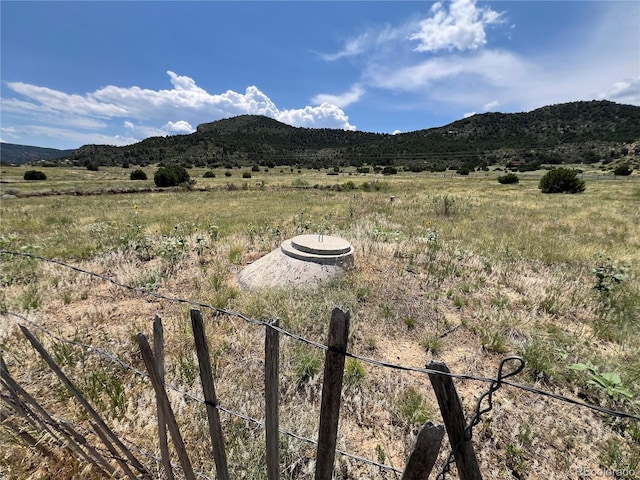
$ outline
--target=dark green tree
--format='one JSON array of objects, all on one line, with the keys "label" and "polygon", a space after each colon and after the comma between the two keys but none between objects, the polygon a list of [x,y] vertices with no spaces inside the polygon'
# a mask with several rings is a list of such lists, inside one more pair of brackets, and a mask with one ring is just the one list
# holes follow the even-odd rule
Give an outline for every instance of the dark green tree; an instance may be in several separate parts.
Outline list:
[{"label": "dark green tree", "polygon": [[619,176],[627,176],[631,174],[633,170],[632,169],[627,163],[625,163],[617,166],[614,170],[614,175]]},{"label": "dark green tree", "polygon": [[539,185],[539,189],[544,193],[578,193],[585,190],[585,181],[577,177],[579,171],[561,167],[547,172],[541,179]]},{"label": "dark green tree", "polygon": [[176,186],[190,181],[190,176],[184,167],[174,163],[167,164],[158,168],[154,175],[154,181],[157,187],[165,187]]},{"label": "dark green tree", "polygon": [[502,184],[514,184],[519,183],[519,177],[514,173],[508,173],[497,178],[498,182]]},{"label": "dark green tree", "polygon": [[29,171],[25,171],[24,176],[23,175],[24,180],[46,180],[46,174],[43,172],[35,170],[27,170]]},{"label": "dark green tree", "polygon": [[130,179],[133,180],[147,180],[147,176],[145,172],[144,171],[140,169],[135,169],[137,170],[132,171],[130,175]]}]

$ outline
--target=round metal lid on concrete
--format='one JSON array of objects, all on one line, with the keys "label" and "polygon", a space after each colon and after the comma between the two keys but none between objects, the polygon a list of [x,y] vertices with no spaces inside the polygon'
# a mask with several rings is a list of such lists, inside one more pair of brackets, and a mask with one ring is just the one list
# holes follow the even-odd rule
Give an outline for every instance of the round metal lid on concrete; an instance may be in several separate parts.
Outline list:
[{"label": "round metal lid on concrete", "polygon": [[350,243],[342,238],[330,236],[306,234],[297,236],[291,239],[291,245],[298,250],[301,251],[313,254],[324,255],[338,255],[348,253],[352,248]]},{"label": "round metal lid on concrete", "polygon": [[342,263],[351,264],[353,255],[353,248],[351,244],[342,238],[322,235],[299,235],[289,240],[285,240],[281,245],[281,249],[283,253],[291,257],[306,261],[331,264],[338,264]]}]

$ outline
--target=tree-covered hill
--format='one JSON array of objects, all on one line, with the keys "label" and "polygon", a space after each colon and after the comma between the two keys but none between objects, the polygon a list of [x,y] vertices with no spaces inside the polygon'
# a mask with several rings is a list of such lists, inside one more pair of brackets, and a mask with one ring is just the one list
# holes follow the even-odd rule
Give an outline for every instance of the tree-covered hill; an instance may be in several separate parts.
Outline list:
[{"label": "tree-covered hill", "polygon": [[548,106],[530,112],[513,114],[491,113],[477,115],[440,127],[394,135],[342,130],[293,127],[264,116],[245,115],[199,125],[196,132],[188,135],[149,138],[133,145],[122,147],[86,145],[65,158],[78,165],[144,164],[169,161],[201,165],[297,165],[317,168],[350,165],[398,165],[410,169],[441,169],[462,165],[474,168],[491,164],[514,162],[536,165],[541,163],[594,162],[628,154],[630,146],[640,141],[640,107],[604,101],[589,101]]},{"label": "tree-covered hill", "polygon": [[2,142],[0,145],[0,162],[3,164],[20,164],[44,160],[51,160],[63,157],[71,154],[74,150],[61,150],[50,148],[46,148],[7,143]]}]

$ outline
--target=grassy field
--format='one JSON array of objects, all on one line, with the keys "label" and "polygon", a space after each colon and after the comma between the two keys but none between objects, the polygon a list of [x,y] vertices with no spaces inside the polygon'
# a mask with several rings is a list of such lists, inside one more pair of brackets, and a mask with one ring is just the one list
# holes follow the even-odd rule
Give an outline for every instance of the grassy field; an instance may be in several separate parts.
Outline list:
[{"label": "grassy field", "polygon": [[[250,169],[216,170],[214,178],[202,178],[203,170],[189,171],[197,181],[193,190],[153,191],[153,167],[146,168],[149,181],[133,182],[125,168],[102,168],[98,172],[69,168],[45,168],[45,182],[22,182],[23,168],[2,168],[0,249],[54,258],[137,288],[224,308],[260,319],[279,318],[281,326],[296,334],[325,344],[329,314],[336,305],[352,313],[349,350],[357,355],[420,368],[433,358],[444,360],[453,372],[492,377],[503,356],[521,355],[528,364],[516,381],[607,408],[640,415],[640,182],[634,179],[599,179],[597,169],[585,173],[585,193],[545,195],[538,190],[539,171],[522,176],[519,185],[499,185],[494,172],[462,176],[402,173],[394,176],[339,174],[283,168],[251,173]],[[189,394],[202,397],[187,305],[145,296],[64,267],[30,258],[5,254],[1,256],[2,310],[23,315],[59,336],[107,350],[137,368],[145,368],[133,338],[138,330],[150,335],[154,315],[164,318],[168,382]],[[640,468],[640,424],[505,386],[495,394],[495,405],[474,430],[475,445],[484,478],[578,478],[586,471],[592,476],[634,478]],[[427,377],[420,374],[384,369],[356,360],[349,360],[343,402],[338,448],[402,469],[420,425],[427,420],[442,421]],[[117,365],[41,334],[40,338],[119,434],[159,458],[153,392],[149,383]],[[355,246],[355,267],[339,280],[317,288],[243,292],[234,280],[241,269],[296,234],[320,232],[342,236]],[[261,419],[264,330],[236,318],[204,311],[222,406]],[[291,339],[281,340],[281,427],[312,439],[316,437],[322,377],[322,353]],[[6,314],[0,328],[3,356],[14,376],[58,416],[79,423],[86,419],[20,334],[15,315]],[[1,467],[6,478],[43,478],[56,469],[66,478],[86,478],[91,474],[70,456],[44,459],[31,455],[6,427],[0,430]],[[233,478],[264,479],[263,430],[248,422],[223,414],[223,428]],[[172,399],[195,468],[214,478],[204,407],[172,391]],[[313,478],[313,446],[282,435],[282,478]],[[395,478],[394,474],[338,456],[336,478]],[[456,383],[468,415],[488,385],[467,380]],[[131,190],[132,184],[146,193],[105,193]]]}]

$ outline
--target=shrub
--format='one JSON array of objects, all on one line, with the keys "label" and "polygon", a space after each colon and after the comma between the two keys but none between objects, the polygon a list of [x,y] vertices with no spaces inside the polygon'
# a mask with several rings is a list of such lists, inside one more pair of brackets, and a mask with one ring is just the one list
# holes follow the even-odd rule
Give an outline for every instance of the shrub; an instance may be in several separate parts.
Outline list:
[{"label": "shrub", "polygon": [[91,162],[88,162],[86,166],[87,170],[92,171],[99,171],[99,165],[95,163]]},{"label": "shrub", "polygon": [[176,164],[168,164],[161,167],[154,173],[154,181],[157,187],[163,187],[176,186],[178,185],[189,182],[190,178],[189,174],[183,166]]},{"label": "shrub", "polygon": [[253,165],[251,170],[254,172],[258,172],[260,171],[259,166],[255,165]]},{"label": "shrub", "polygon": [[389,187],[387,183],[385,182],[364,182],[362,185],[362,190],[367,191],[387,191]]},{"label": "shrub", "polygon": [[251,178],[251,173],[247,172],[243,172],[242,177],[246,179]]},{"label": "shrub", "polygon": [[585,190],[585,184],[584,180],[577,178],[578,172],[571,169],[561,167],[557,169],[551,170],[542,177],[539,184],[539,189],[544,193],[578,193]]},{"label": "shrub", "polygon": [[627,176],[631,174],[633,170],[630,168],[629,164],[624,163],[617,166],[614,170],[614,175],[619,176]]},{"label": "shrub", "polygon": [[400,420],[412,426],[420,426],[433,418],[433,409],[420,392],[413,387],[407,387],[399,397],[397,404],[398,411],[394,415]]},{"label": "shrub", "polygon": [[307,350],[300,348],[294,352],[293,359],[295,374],[298,386],[301,386],[309,382],[309,380],[319,374],[322,366],[322,357],[316,350]]},{"label": "shrub", "polygon": [[516,174],[512,173],[509,173],[498,177],[497,179],[500,184],[514,184],[519,183],[519,178]]},{"label": "shrub", "polygon": [[135,169],[137,170],[132,171],[130,175],[130,179],[133,180],[147,180],[147,176],[145,172],[144,171],[140,169]]},{"label": "shrub", "polygon": [[385,175],[390,175],[397,174],[398,172],[396,168],[391,166],[387,166],[382,169],[382,174]]},{"label": "shrub", "polygon": [[203,178],[215,178],[215,173],[213,171],[209,170],[210,171],[206,171],[203,175]]},{"label": "shrub", "polygon": [[347,182],[341,185],[342,190],[345,191],[350,191],[356,189],[356,186],[354,182],[350,180],[350,181]]},{"label": "shrub", "polygon": [[232,175],[232,173],[228,171],[227,171],[224,173],[225,177],[231,177]]},{"label": "shrub", "polygon": [[35,170],[28,170],[30,171],[25,171],[24,176],[24,180],[46,180],[46,174],[43,172]]},{"label": "shrub", "polygon": [[357,167],[357,172],[360,173],[366,174],[370,172],[370,167]]},{"label": "shrub", "polygon": [[460,175],[466,176],[470,174],[470,170],[468,166],[462,166],[457,169],[457,173]]},{"label": "shrub", "polygon": [[344,376],[344,383],[349,386],[354,386],[359,384],[363,381],[366,376],[366,369],[362,362],[354,358],[350,358],[346,360]]}]

